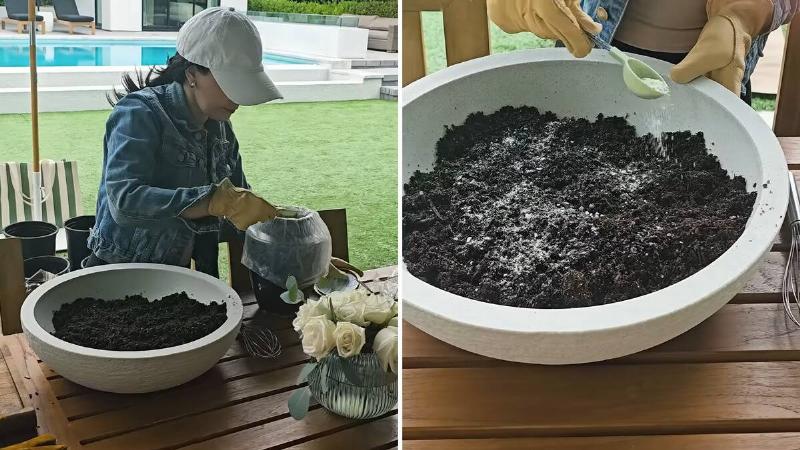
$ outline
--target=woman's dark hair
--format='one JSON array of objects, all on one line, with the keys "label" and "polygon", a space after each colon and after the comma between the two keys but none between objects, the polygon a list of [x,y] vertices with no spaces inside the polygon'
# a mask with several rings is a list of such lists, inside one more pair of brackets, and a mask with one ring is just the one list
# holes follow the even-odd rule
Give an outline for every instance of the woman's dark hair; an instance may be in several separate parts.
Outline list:
[{"label": "woman's dark hair", "polygon": [[113,106],[126,95],[140,90],[146,87],[151,87],[168,84],[176,81],[182,83],[186,80],[186,70],[192,67],[196,67],[198,71],[204,74],[208,73],[209,69],[189,61],[177,53],[174,56],[170,57],[165,67],[155,67],[150,68],[145,76],[141,71],[137,70],[133,74],[127,73],[122,76],[123,91],[112,90],[107,96],[109,103]]}]

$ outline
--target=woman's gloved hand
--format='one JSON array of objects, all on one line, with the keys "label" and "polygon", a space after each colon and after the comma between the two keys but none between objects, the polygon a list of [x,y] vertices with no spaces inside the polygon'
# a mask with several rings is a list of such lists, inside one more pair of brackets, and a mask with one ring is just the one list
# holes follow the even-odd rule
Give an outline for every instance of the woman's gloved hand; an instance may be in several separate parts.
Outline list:
[{"label": "woman's gloved hand", "polygon": [[773,5],[771,0],[708,0],[706,8],[708,20],[701,33],[697,42],[682,62],[675,66],[671,73],[671,78],[677,83],[687,83],[700,76],[706,75],[739,96],[745,67],[745,58],[754,37],[767,31],[773,15]]},{"label": "woman's gloved hand", "polygon": [[580,0],[487,0],[489,18],[507,33],[516,33],[529,30],[541,38],[561,40],[573,56],[581,58],[587,55],[591,51],[593,44],[584,32],[596,35],[602,30],[602,26],[596,22],[580,8]]},{"label": "woman's gloved hand", "polygon": [[23,442],[0,448],[0,450],[25,450],[29,449],[36,450],[67,450],[67,446],[56,444],[56,440],[55,436],[48,434],[44,434]]},{"label": "woman's gloved hand", "polygon": [[253,224],[270,220],[276,217],[278,212],[276,208],[261,197],[246,189],[235,187],[228,178],[224,178],[215,188],[208,205],[208,214],[217,217],[225,217],[240,230],[245,230]]}]

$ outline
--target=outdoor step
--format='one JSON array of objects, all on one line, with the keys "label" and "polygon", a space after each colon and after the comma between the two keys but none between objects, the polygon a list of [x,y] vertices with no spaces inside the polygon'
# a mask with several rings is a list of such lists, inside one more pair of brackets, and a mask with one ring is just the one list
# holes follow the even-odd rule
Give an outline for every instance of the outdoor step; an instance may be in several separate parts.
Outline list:
[{"label": "outdoor step", "polygon": [[398,100],[398,90],[399,90],[397,86],[381,86],[380,91],[381,99],[390,100]]},{"label": "outdoor step", "polygon": [[352,60],[351,64],[351,68],[355,69],[366,68],[377,68],[381,67],[388,68],[397,68],[398,64],[397,60]]},{"label": "outdoor step", "polygon": [[379,67],[381,68],[352,69],[352,72],[359,73],[368,76],[378,76],[382,77],[382,86],[387,87],[393,87],[398,86],[399,76],[399,70],[396,68]]}]

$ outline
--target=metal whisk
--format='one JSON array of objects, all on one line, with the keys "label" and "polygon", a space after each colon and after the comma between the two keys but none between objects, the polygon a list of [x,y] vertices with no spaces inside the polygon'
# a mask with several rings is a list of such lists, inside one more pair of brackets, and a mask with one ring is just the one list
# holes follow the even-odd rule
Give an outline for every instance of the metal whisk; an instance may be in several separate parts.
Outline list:
[{"label": "metal whisk", "polygon": [[787,221],[791,238],[788,260],[783,279],[782,290],[782,295],[787,316],[800,328],[800,315],[794,313],[792,302],[800,308],[800,206],[800,197],[798,194],[798,189],[793,175],[789,172],[790,199],[787,214]]},{"label": "metal whisk", "polygon": [[261,358],[277,358],[281,353],[282,349],[279,341],[277,337],[269,328],[256,326],[244,323],[240,326],[240,332],[238,337],[248,355]]}]

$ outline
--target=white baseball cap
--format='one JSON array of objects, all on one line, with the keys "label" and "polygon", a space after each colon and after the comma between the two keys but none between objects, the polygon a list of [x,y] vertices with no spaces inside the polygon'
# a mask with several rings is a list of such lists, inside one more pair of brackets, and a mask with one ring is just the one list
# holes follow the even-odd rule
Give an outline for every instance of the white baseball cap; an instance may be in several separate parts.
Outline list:
[{"label": "white baseball cap", "polygon": [[180,29],[177,39],[177,52],[188,61],[208,68],[223,91],[229,99],[240,105],[255,105],[283,98],[264,70],[262,62],[262,45],[260,35],[254,24],[243,14],[228,7],[213,7],[205,10],[190,18]]}]

